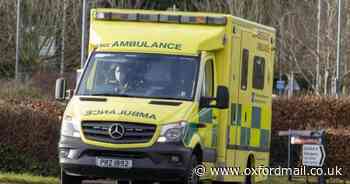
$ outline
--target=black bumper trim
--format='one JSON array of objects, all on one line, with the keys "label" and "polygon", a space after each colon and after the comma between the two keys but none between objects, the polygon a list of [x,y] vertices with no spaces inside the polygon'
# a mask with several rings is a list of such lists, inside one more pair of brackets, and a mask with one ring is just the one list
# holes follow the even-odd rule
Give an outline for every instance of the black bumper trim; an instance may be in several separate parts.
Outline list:
[{"label": "black bumper trim", "polygon": [[[83,143],[80,139],[65,137],[61,137],[59,145],[59,151],[64,150],[70,150],[71,152],[69,158],[60,156],[60,162],[61,166],[66,173],[70,175],[82,176],[89,178],[115,178],[125,180],[140,180],[145,181],[149,180],[156,181],[177,181],[182,178],[187,174],[189,166],[188,166],[192,154],[192,150],[183,146],[182,144],[158,143],[146,148],[124,149],[110,149],[93,146]],[[133,169],[121,169],[101,168],[96,166],[96,157],[123,159],[129,159],[133,160]],[[171,156],[176,156],[181,159],[177,162],[171,161]]]}]

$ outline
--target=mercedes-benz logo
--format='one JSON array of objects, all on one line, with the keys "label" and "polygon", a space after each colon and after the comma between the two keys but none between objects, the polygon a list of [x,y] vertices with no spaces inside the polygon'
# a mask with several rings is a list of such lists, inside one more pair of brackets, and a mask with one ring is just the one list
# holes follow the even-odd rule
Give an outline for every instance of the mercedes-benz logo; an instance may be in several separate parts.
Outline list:
[{"label": "mercedes-benz logo", "polygon": [[109,134],[111,138],[116,139],[120,139],[124,136],[125,132],[125,130],[124,126],[123,126],[120,124],[114,124],[110,126],[109,130]]}]

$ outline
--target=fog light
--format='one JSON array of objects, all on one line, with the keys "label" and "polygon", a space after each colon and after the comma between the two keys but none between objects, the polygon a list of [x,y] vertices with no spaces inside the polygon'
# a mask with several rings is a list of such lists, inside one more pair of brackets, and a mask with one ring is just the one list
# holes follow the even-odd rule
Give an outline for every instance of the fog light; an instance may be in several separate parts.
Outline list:
[{"label": "fog light", "polygon": [[69,149],[61,149],[59,153],[60,158],[68,158],[70,151]]},{"label": "fog light", "polygon": [[159,137],[157,141],[163,143],[167,141],[168,140],[164,137]]},{"label": "fog light", "polygon": [[61,149],[60,152],[60,158],[69,159],[74,159],[76,154],[76,150],[70,149]]},{"label": "fog light", "polygon": [[180,157],[178,156],[171,156],[170,159],[171,162],[176,163],[180,162]]},{"label": "fog light", "polygon": [[76,150],[70,149],[72,150],[69,150],[68,158],[70,159],[74,159],[76,154]]}]

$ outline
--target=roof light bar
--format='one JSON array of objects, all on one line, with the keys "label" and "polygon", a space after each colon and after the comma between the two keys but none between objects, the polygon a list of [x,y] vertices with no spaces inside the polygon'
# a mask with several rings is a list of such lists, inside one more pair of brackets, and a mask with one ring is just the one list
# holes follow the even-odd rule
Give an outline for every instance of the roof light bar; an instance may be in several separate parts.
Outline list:
[{"label": "roof light bar", "polygon": [[227,18],[225,17],[214,17],[196,16],[182,16],[181,19],[181,23],[192,24],[201,24],[218,25],[226,25],[227,23]]},{"label": "roof light bar", "polygon": [[107,20],[111,19],[111,13],[106,13],[98,12],[97,14],[96,12],[96,17],[94,17],[98,20]]},{"label": "roof light bar", "polygon": [[121,13],[101,12],[97,12],[95,18],[98,20],[102,20],[131,21],[152,22],[174,23],[193,24],[199,24],[220,25],[226,25],[227,23],[227,17],[218,17],[196,16],[190,16],[170,15],[148,14],[125,14]]},{"label": "roof light bar", "polygon": [[225,17],[207,17],[207,24],[220,25],[226,25],[227,23],[227,18]]},{"label": "roof light bar", "polygon": [[181,19],[181,23],[192,24],[206,24],[207,22],[207,17],[201,16],[182,16]]},{"label": "roof light bar", "polygon": [[116,20],[133,21],[137,21],[138,19],[138,18],[137,14],[126,14],[114,13],[98,12],[96,15],[96,19],[99,20]]},{"label": "roof light bar", "polygon": [[139,21],[148,22],[159,22],[159,15],[155,14],[138,14],[138,19]]},{"label": "roof light bar", "polygon": [[159,20],[160,22],[171,23],[180,23],[180,18],[181,20],[180,16],[176,15],[160,15]]}]

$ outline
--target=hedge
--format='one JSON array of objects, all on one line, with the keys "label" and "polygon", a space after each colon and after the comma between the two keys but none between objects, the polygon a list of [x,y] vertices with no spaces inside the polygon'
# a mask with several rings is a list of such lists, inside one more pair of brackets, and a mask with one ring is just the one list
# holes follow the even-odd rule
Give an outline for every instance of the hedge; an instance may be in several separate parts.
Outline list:
[{"label": "hedge", "polygon": [[[330,168],[341,167],[343,168],[343,178],[350,178],[350,148],[348,145],[350,142],[350,98],[340,98],[313,96],[302,96],[304,97],[281,98],[275,99],[273,105],[272,139],[271,154],[272,165],[275,166],[280,165],[287,166],[287,138],[279,137],[277,135],[278,131],[291,129],[300,130],[312,130],[323,129],[327,132],[326,139],[326,167]],[[293,155],[295,159],[296,166],[301,163],[301,147],[296,146]]]},{"label": "hedge", "polygon": [[[60,120],[64,107],[55,103],[39,101],[34,101],[26,99],[19,100],[0,101],[0,171],[11,172],[29,172],[40,175],[58,175],[59,169],[57,154],[57,143],[59,139]],[[350,178],[350,149],[347,145],[350,141],[350,98],[343,98],[339,99],[328,97],[307,96],[303,97],[283,98],[274,98],[273,107],[273,112],[271,156],[271,160],[272,166],[287,165],[287,140],[277,136],[277,132],[281,130],[296,129],[300,130],[309,129],[325,129],[327,132],[327,167],[333,167],[338,166],[344,168],[344,173],[346,178]],[[300,148],[295,150],[295,156],[300,155]],[[300,163],[299,157],[296,157],[296,162]]]},{"label": "hedge", "polygon": [[14,100],[9,102],[0,101],[0,166],[0,171],[8,172],[27,173],[29,172],[34,174],[47,176],[50,175],[57,175],[59,172],[57,152],[57,144],[59,137],[60,122],[59,119],[58,112],[62,112],[62,108],[58,108],[57,105],[44,102],[39,102],[23,100],[19,101]]}]

